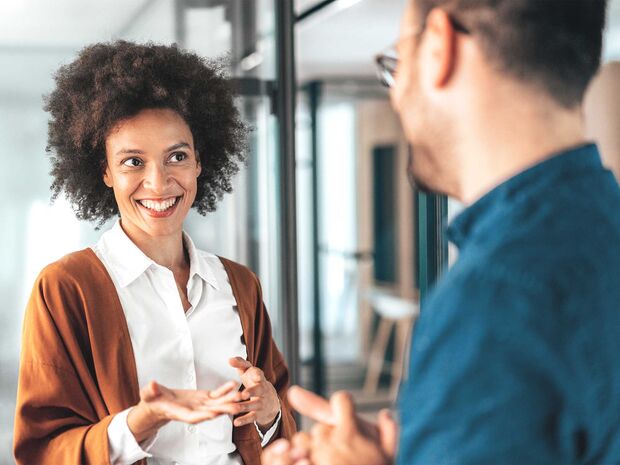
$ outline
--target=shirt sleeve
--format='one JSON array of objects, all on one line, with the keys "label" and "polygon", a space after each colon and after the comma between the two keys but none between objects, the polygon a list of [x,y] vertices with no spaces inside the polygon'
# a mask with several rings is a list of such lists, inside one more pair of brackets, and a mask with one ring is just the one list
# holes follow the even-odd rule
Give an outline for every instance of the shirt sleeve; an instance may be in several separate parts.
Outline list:
[{"label": "shirt sleeve", "polygon": [[276,419],[271,427],[264,433],[261,430],[258,424],[255,421],[254,424],[261,440],[261,446],[264,447],[268,444],[274,435],[277,430],[281,420],[281,412],[282,414],[281,407],[276,418]]},{"label": "shirt sleeve", "polygon": [[110,460],[110,465],[130,465],[142,459],[152,457],[152,455],[148,452],[155,442],[157,438],[157,434],[140,444],[136,440],[127,423],[127,417],[131,409],[127,409],[117,414],[116,414],[110,423],[107,429],[109,446]]},{"label": "shirt sleeve", "polygon": [[577,421],[570,417],[564,392],[569,375],[563,353],[564,341],[562,335],[558,305],[552,301],[552,293],[536,286],[524,286],[505,279],[467,273],[463,278],[447,278],[429,299],[413,335],[409,377],[400,394],[401,432],[398,460],[399,465],[422,464],[542,464],[575,463]]}]

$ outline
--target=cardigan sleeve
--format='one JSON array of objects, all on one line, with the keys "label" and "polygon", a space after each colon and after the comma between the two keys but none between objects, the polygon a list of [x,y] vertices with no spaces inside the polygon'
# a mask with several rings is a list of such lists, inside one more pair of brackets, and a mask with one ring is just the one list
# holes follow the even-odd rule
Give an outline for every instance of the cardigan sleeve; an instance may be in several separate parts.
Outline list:
[{"label": "cardigan sleeve", "polygon": [[14,428],[14,456],[18,465],[109,465],[107,428],[113,416],[108,413],[101,398],[92,366],[86,323],[80,316],[80,293],[75,281],[50,266],[43,271],[36,281],[24,316],[17,396],[17,404]]}]

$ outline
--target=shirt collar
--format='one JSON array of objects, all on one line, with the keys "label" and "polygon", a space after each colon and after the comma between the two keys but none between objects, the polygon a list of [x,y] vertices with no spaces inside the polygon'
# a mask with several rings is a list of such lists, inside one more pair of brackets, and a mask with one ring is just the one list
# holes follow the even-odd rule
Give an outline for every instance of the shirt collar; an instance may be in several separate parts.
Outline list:
[{"label": "shirt collar", "polygon": [[[133,282],[151,266],[158,267],[159,265],[143,253],[127,235],[121,226],[120,220],[117,220],[113,227],[102,236],[99,244],[104,250],[113,272],[120,286],[125,287]],[[189,255],[190,265],[190,280],[197,275],[216,289],[220,289],[218,281],[207,260],[199,253],[189,235],[183,231],[184,243]]]},{"label": "shirt collar", "polygon": [[197,275],[211,286],[218,290],[221,288],[215,274],[207,259],[201,255],[189,235],[185,232],[183,232],[184,243],[189,255],[190,263],[190,280],[195,275]]},{"label": "shirt collar", "polygon": [[115,276],[118,283],[121,287],[126,287],[148,269],[154,262],[137,247],[126,234],[121,226],[120,220],[117,220],[111,229],[104,233],[99,241],[99,245],[105,254],[112,271]]},{"label": "shirt collar", "polygon": [[560,180],[576,175],[581,175],[585,172],[604,169],[596,145],[592,144],[585,144],[553,155],[541,162],[507,180],[486,194],[458,215],[449,226],[447,232],[449,240],[460,248],[474,235],[477,229],[496,213],[498,209],[505,210],[508,205],[526,198],[536,197],[542,190]]}]

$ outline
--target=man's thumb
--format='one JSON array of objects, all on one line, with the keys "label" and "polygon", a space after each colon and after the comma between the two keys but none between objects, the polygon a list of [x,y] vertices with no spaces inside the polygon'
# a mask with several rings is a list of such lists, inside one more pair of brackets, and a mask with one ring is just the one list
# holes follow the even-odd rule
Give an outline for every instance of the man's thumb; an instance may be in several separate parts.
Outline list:
[{"label": "man's thumb", "polygon": [[398,426],[391,413],[389,409],[384,409],[379,412],[378,419],[378,427],[381,446],[384,452],[389,458],[393,460],[396,454],[398,441]]}]

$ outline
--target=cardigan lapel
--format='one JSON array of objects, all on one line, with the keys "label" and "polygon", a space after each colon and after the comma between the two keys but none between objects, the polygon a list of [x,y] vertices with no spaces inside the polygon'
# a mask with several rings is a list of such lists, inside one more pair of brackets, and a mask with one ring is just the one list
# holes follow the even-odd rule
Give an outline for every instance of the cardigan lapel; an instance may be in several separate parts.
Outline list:
[{"label": "cardigan lapel", "polygon": [[[239,265],[224,258],[218,257],[223,264],[230,281],[233,294],[237,303],[237,308],[242,327],[243,335],[247,353],[247,358],[253,365],[257,364],[255,346],[255,331],[256,296],[253,297],[247,288],[249,282],[240,275],[241,270]],[[245,273],[249,274],[249,270]]]},{"label": "cardigan lapel", "polygon": [[79,253],[83,254],[85,261],[91,266],[85,267],[85,272],[92,273],[89,280],[93,285],[84,290],[87,303],[85,310],[94,367],[95,372],[104,402],[111,414],[117,413],[137,404],[140,400],[138,380],[134,354],[126,320],[119,298],[112,280],[103,264],[96,255],[92,249],[88,248]]}]

